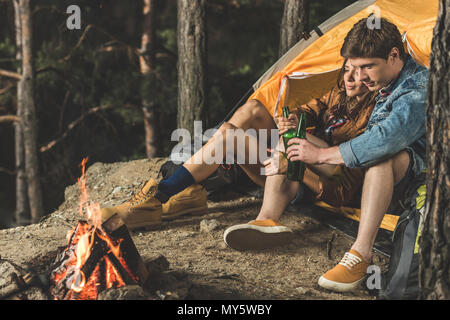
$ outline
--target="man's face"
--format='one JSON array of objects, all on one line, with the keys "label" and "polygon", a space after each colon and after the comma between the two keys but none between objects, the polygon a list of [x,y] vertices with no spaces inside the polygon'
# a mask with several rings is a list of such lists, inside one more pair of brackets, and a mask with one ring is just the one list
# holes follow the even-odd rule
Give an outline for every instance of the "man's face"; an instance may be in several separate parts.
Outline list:
[{"label": "man's face", "polygon": [[348,63],[354,68],[355,72],[355,81],[361,81],[371,91],[377,91],[388,85],[392,80],[396,78],[397,74],[396,69],[393,64],[389,56],[388,59],[376,58],[349,58]]}]

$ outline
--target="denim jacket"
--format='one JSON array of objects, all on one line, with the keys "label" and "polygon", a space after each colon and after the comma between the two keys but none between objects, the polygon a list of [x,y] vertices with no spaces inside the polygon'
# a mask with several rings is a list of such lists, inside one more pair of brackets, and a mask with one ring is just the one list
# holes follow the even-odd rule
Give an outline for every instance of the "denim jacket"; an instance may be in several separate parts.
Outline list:
[{"label": "denim jacket", "polygon": [[368,167],[378,162],[391,157],[405,148],[412,148],[421,159],[425,159],[425,145],[427,86],[429,75],[427,68],[419,65],[409,55],[397,79],[381,91],[376,98],[376,103],[365,132],[353,139],[339,145],[339,149],[346,166],[351,168]]}]

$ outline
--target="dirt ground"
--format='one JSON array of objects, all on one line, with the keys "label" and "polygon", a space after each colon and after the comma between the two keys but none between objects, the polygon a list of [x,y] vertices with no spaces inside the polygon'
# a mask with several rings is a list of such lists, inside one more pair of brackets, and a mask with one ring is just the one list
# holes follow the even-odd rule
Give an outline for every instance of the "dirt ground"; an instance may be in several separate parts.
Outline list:
[{"label": "dirt ground", "polygon": [[[330,228],[296,209],[288,208],[280,221],[294,231],[292,243],[287,246],[269,250],[240,252],[228,248],[223,240],[223,232],[228,226],[247,222],[257,216],[262,199],[254,196],[233,195],[232,199],[216,202],[208,201],[209,213],[203,216],[187,217],[164,223],[159,229],[151,231],[135,231],[130,232],[138,250],[152,272],[150,286],[133,298],[152,299],[295,299],[375,299],[362,289],[354,293],[338,294],[320,288],[317,284],[319,276],[338,263],[353,241],[343,234]],[[66,245],[66,234],[82,217],[78,211],[80,191],[75,183],[65,189],[65,201],[57,210],[44,218],[40,223],[24,227],[0,230],[0,259],[37,273],[45,271],[56,256],[58,248]],[[159,167],[165,162],[165,158],[150,160],[140,160],[110,164],[96,163],[88,167],[86,174],[89,198],[103,206],[112,206],[127,200],[142,187],[150,176],[158,180]],[[374,263],[382,267],[386,266],[387,258],[375,252]],[[117,295],[105,295],[105,299],[117,299]]]}]

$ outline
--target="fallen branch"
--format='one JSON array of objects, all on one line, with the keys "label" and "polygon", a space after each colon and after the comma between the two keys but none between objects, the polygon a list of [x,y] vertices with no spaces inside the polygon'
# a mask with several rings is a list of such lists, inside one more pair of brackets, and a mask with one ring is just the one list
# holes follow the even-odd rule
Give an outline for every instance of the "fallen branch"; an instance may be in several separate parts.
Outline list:
[{"label": "fallen branch", "polygon": [[66,130],[60,137],[56,139],[51,141],[45,145],[40,147],[40,152],[45,152],[49,150],[55,146],[57,144],[66,138],[71,131],[89,115],[96,113],[96,112],[104,110],[113,107],[110,105],[106,105],[104,106],[100,106],[92,108],[77,119],[68,125]]},{"label": "fallen branch", "polygon": [[20,117],[19,117],[15,115],[6,115],[4,116],[0,116],[0,123],[5,122],[19,122],[21,120]]},{"label": "fallen branch", "polygon": [[0,69],[0,76],[2,76],[12,78],[19,80],[21,80],[22,76],[16,72],[6,70],[2,69]]}]

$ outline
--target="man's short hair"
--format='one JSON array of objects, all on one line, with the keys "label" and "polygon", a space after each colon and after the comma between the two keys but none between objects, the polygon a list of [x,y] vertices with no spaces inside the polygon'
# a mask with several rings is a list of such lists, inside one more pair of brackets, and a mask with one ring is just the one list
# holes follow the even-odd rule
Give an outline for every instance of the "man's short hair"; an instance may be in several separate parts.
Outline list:
[{"label": "man's short hair", "polygon": [[345,38],[344,43],[341,49],[341,56],[347,59],[350,58],[378,58],[387,59],[389,55],[394,47],[398,48],[400,55],[400,59],[404,61],[407,55],[404,48],[401,35],[396,25],[395,25],[384,18],[378,18],[381,20],[378,28],[370,27],[370,21],[368,24],[368,18],[364,18],[357,22],[349,32]]}]

